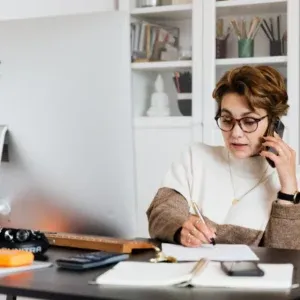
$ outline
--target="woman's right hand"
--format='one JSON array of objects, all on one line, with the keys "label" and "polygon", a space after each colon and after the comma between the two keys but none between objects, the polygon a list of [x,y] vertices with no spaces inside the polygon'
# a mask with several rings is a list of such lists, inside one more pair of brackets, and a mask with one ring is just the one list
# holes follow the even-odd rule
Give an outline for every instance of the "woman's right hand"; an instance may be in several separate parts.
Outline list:
[{"label": "woman's right hand", "polygon": [[199,217],[194,215],[190,215],[189,220],[185,221],[182,227],[182,229],[180,233],[180,243],[185,246],[190,247],[197,247],[203,244],[210,244],[212,238],[216,238],[216,236],[214,232],[214,229],[209,227],[208,225],[203,223],[199,218]]}]

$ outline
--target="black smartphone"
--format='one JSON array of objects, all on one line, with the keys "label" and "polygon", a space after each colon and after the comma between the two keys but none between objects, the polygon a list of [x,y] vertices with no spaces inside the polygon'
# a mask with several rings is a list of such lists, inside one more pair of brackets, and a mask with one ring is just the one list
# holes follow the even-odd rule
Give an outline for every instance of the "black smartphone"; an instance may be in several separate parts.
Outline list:
[{"label": "black smartphone", "polygon": [[[285,127],[281,120],[279,119],[275,122],[274,127],[274,132],[276,132],[282,139],[283,135]],[[266,147],[266,150],[271,152],[277,155],[278,155],[277,151],[272,147]],[[270,166],[274,168],[275,166],[275,164],[272,159],[266,158]]]},{"label": "black smartphone", "polygon": [[264,271],[260,268],[256,262],[248,261],[237,261],[235,262],[221,262],[221,269],[229,276],[264,276]]}]

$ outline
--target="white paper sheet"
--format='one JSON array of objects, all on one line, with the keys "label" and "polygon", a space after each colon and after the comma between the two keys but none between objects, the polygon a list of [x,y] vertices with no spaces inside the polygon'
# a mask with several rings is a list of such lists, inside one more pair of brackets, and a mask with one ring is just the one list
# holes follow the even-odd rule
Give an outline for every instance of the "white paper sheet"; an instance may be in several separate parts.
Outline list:
[{"label": "white paper sheet", "polygon": [[173,285],[189,279],[189,275],[191,271],[195,264],[195,262],[170,264],[161,263],[139,262],[125,261],[117,264],[111,269],[97,277],[96,282],[99,284],[118,285],[133,286],[160,286]]},{"label": "white paper sheet", "polygon": [[196,261],[202,258],[206,258],[210,260],[221,261],[229,261],[248,260],[255,261],[259,260],[255,253],[246,245],[225,244],[209,245],[204,245],[200,247],[196,248],[190,248],[178,245],[163,243],[162,248],[163,253],[169,256],[174,256],[179,261]]},{"label": "white paper sheet", "polygon": [[16,267],[0,267],[0,277],[11,274],[11,273],[15,273],[24,271],[28,271],[38,269],[44,268],[51,267],[53,264],[49,262],[43,262],[35,261],[30,265],[28,265]]},{"label": "white paper sheet", "polygon": [[254,289],[259,290],[263,289],[272,290],[286,290],[292,287],[293,270],[293,264],[257,264],[264,272],[264,276],[259,277],[253,276],[229,276],[222,271],[219,263],[215,262],[211,262],[204,271],[205,272],[201,273],[193,279],[193,283],[195,286],[214,287],[249,289]]}]

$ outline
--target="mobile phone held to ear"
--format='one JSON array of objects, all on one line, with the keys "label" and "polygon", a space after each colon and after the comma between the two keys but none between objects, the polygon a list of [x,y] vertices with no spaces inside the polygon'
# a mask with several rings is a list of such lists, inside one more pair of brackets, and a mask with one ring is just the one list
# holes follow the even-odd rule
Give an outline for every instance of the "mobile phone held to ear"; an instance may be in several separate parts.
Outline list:
[{"label": "mobile phone held to ear", "polygon": [[[274,132],[276,132],[282,139],[283,135],[285,127],[283,123],[282,123],[280,119],[278,119],[275,123],[274,128]],[[272,147],[266,147],[266,150],[275,154],[278,155],[277,151]],[[274,168],[275,166],[275,164],[271,159],[267,158],[266,158],[270,166]]]},{"label": "mobile phone held to ear", "polygon": [[264,276],[264,271],[260,268],[256,262],[248,261],[237,261],[235,262],[221,262],[221,269],[229,276],[254,276],[259,277]]}]

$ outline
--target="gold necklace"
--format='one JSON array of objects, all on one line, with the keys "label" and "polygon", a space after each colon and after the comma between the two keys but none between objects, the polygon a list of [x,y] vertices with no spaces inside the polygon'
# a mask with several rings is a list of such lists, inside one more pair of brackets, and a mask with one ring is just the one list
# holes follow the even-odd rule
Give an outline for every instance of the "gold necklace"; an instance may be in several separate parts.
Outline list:
[{"label": "gold necklace", "polygon": [[228,164],[230,173],[230,177],[233,190],[234,198],[232,201],[233,206],[234,205],[237,204],[240,200],[253,190],[261,183],[262,183],[266,172],[267,172],[268,168],[268,166],[267,166],[262,175],[260,179],[254,186],[239,197],[236,197],[235,193],[235,189],[234,184],[232,173],[230,161],[229,152],[228,153]]}]

